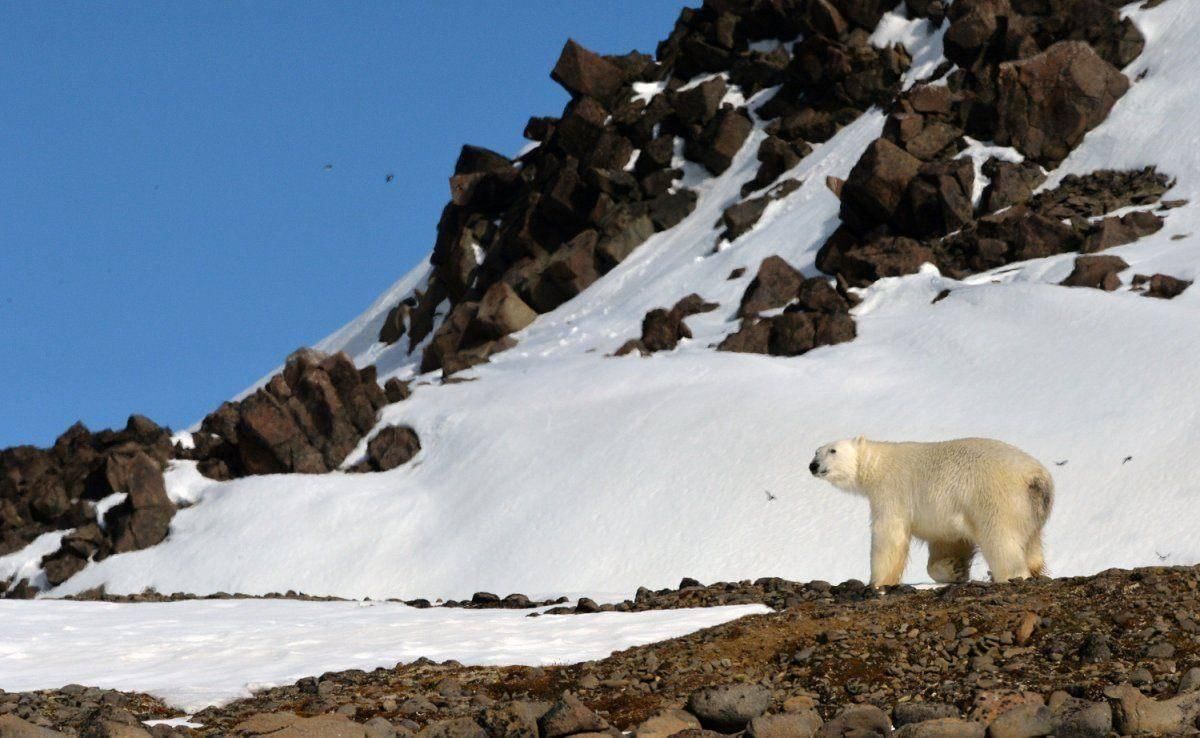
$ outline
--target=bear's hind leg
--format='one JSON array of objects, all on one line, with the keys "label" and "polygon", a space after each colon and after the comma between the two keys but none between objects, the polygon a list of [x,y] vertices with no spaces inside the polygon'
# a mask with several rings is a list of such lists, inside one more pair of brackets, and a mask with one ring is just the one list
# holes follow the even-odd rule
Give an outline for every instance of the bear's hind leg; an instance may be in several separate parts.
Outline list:
[{"label": "bear's hind leg", "polygon": [[975,551],[975,547],[970,541],[932,541],[928,542],[929,552],[927,571],[934,582],[943,583],[952,583],[969,581],[970,567]]},{"label": "bear's hind leg", "polygon": [[1025,549],[1025,554],[1028,570],[1032,576],[1041,576],[1046,575],[1047,571],[1045,565],[1044,555],[1040,531],[1032,536]]},{"label": "bear's hind leg", "polygon": [[1027,578],[1031,575],[1026,562],[1026,556],[1024,548],[1019,542],[1007,539],[983,541],[981,545],[982,552],[991,572],[992,580],[997,583],[1002,583],[1014,578]]}]

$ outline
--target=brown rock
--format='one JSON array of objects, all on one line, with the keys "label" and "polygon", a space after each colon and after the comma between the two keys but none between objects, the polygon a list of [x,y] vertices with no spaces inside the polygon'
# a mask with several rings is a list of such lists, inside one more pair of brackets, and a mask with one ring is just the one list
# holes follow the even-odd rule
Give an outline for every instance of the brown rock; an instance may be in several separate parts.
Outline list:
[{"label": "brown rock", "polygon": [[1193,282],[1162,274],[1155,274],[1149,280],[1149,286],[1145,294],[1149,297],[1154,297],[1162,299],[1172,299],[1183,293]]},{"label": "brown rock", "polygon": [[739,329],[722,340],[717,350],[730,352],[767,354],[771,332],[771,325],[768,321],[751,316],[743,318]]},{"label": "brown rock", "polygon": [[697,138],[687,143],[685,153],[689,159],[700,162],[714,174],[720,174],[727,170],[754,126],[744,110],[727,107],[719,112],[704,128]]},{"label": "brown rock", "polygon": [[562,86],[574,96],[583,96],[595,98],[602,101],[611,99],[623,86],[623,76],[620,68],[601,56],[581,46],[573,40],[568,39],[551,73],[551,78]]},{"label": "brown rock", "polygon": [[368,444],[368,458],[373,468],[379,471],[386,471],[402,465],[411,460],[421,449],[420,441],[415,431],[410,426],[386,426],[377,433]]},{"label": "brown rock", "polygon": [[607,722],[597,715],[570,693],[564,693],[538,721],[542,738],[559,738],[585,732],[596,732],[605,730],[608,726]]},{"label": "brown rock", "polygon": [[1129,88],[1129,80],[1085,43],[1077,41],[1066,41],[1055,44],[1042,53],[1025,60],[1000,64],[997,82],[997,143],[1013,146],[1026,156],[1045,164],[1058,164],[1081,141],[1086,133],[1104,120],[1115,103]]},{"label": "brown rock", "polygon": [[1073,270],[1069,276],[1060,283],[1065,286],[1098,288],[1110,291],[1120,286],[1120,281],[1117,274],[1130,266],[1120,257],[1109,255],[1096,255],[1094,256],[1080,256],[1076,258]]},{"label": "brown rock", "polygon": [[537,313],[520,298],[512,287],[503,282],[497,282],[488,288],[481,300],[471,330],[472,335],[485,340],[494,340],[524,328],[536,319]]},{"label": "brown rock", "polygon": [[885,139],[877,139],[868,148],[852,169],[842,189],[840,214],[843,221],[861,232],[888,221],[900,206],[909,184],[917,175],[921,166],[920,160]]},{"label": "brown rock", "polygon": [[802,275],[779,256],[770,256],[763,260],[756,275],[744,293],[737,313],[740,318],[764,311],[785,306],[797,297],[803,279]]}]

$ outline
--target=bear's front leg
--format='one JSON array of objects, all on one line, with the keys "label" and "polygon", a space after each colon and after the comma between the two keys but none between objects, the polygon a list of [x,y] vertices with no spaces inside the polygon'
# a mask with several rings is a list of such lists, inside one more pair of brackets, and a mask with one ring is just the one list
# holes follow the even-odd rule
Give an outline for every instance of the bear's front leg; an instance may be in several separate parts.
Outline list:
[{"label": "bear's front leg", "polygon": [[871,585],[876,588],[895,585],[899,583],[907,562],[910,540],[910,531],[907,522],[902,518],[891,516],[873,517],[871,536]]}]

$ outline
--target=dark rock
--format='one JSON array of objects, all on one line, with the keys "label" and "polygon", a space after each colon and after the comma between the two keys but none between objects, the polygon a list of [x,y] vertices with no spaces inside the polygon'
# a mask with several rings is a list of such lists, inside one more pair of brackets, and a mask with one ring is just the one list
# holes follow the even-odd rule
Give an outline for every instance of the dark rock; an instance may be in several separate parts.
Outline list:
[{"label": "dark rock", "polygon": [[407,463],[420,451],[421,445],[416,433],[410,426],[385,426],[368,443],[367,456],[372,467],[378,471],[386,471]]},{"label": "dark rock", "polygon": [[402,401],[411,396],[411,390],[408,382],[407,382],[394,377],[387,380],[384,386],[384,390],[388,403],[394,403]]},{"label": "dark rock", "polygon": [[1147,211],[1137,211],[1120,217],[1112,216],[1104,218],[1095,224],[1095,228],[1085,239],[1081,250],[1088,254],[1131,243],[1146,235],[1156,232],[1163,227],[1165,221],[1162,217]]},{"label": "dark rock", "polygon": [[989,723],[987,733],[990,738],[1028,738],[1051,735],[1055,728],[1054,716],[1047,706],[1035,704],[1024,704],[1004,712]]},{"label": "dark rock", "polygon": [[567,40],[551,74],[551,78],[573,95],[591,97],[600,100],[610,100],[622,87],[625,79],[621,69],[605,58],[579,45],[573,40]]},{"label": "dark rock", "polygon": [[744,110],[727,107],[719,112],[703,129],[697,138],[688,142],[685,148],[685,153],[689,159],[700,162],[714,174],[720,174],[727,170],[754,126]]},{"label": "dark rock", "polygon": [[752,316],[743,318],[739,329],[722,340],[717,350],[730,352],[767,354],[771,333],[771,323]]},{"label": "dark rock", "polygon": [[744,729],[751,720],[765,713],[771,703],[771,694],[769,690],[759,685],[749,684],[729,684],[720,686],[702,688],[691,693],[687,701],[687,710],[698,717],[705,728],[730,733]]},{"label": "dark rock", "polygon": [[1121,285],[1118,273],[1128,268],[1128,264],[1119,257],[1108,255],[1096,255],[1094,256],[1080,256],[1076,258],[1074,268],[1070,275],[1059,284],[1074,287],[1090,287],[1112,291]]},{"label": "dark rock", "polygon": [[898,738],[983,738],[986,734],[985,726],[980,723],[955,717],[943,717],[908,724],[900,728],[893,734]]},{"label": "dark rock", "polygon": [[587,707],[576,697],[569,693],[564,693],[538,721],[542,738],[557,738],[587,732],[598,732],[608,728],[608,723]]},{"label": "dark rock", "polygon": [[677,313],[660,308],[649,311],[643,319],[641,344],[650,352],[654,352],[674,349],[681,338],[692,338],[691,333]]},{"label": "dark rock", "polygon": [[721,223],[725,228],[720,237],[724,240],[732,242],[751,229],[756,223],[772,200],[766,197],[758,197],[745,200],[730,206],[723,212]]},{"label": "dark rock", "polygon": [[769,354],[777,356],[796,356],[804,353],[813,348],[815,344],[815,331],[812,318],[807,313],[799,312],[786,312],[770,319],[771,328],[768,348]]},{"label": "dark rock", "polygon": [[972,194],[974,183],[974,171],[972,163],[966,158],[945,162],[933,162],[922,165],[918,174],[909,184],[900,207],[895,217],[897,226],[903,233],[919,238],[929,238],[943,235],[961,228],[973,220]]},{"label": "dark rock", "polygon": [[657,197],[649,203],[649,214],[654,228],[658,231],[666,230],[678,224],[694,210],[698,196],[694,190],[685,189]]},{"label": "dark rock", "polygon": [[746,735],[752,738],[811,738],[821,728],[822,722],[818,714],[813,710],[806,710],[801,712],[787,712],[780,714],[761,715],[752,719],[747,726]]},{"label": "dark rock", "polygon": [[983,192],[981,203],[981,212],[990,213],[1015,205],[1025,204],[1032,198],[1034,189],[1044,181],[1046,176],[1040,167],[1031,162],[1013,163],[992,158],[982,166],[982,173],[990,179]]},{"label": "dark rock", "polygon": [[957,707],[951,704],[916,701],[898,703],[893,709],[893,717],[894,725],[898,728],[909,724],[945,718],[958,718],[962,715]]},{"label": "dark rock", "polygon": [[679,120],[686,124],[706,125],[716,114],[727,89],[725,81],[718,76],[683,91],[669,94],[668,98]]},{"label": "dark rock", "polygon": [[1149,297],[1154,297],[1162,299],[1172,299],[1183,293],[1193,282],[1162,274],[1156,274],[1149,278],[1149,286],[1145,294]]},{"label": "dark rock", "polygon": [[817,265],[822,271],[843,277],[849,285],[859,287],[866,286],[883,277],[901,276],[916,273],[922,264],[936,261],[931,249],[918,241],[903,237],[894,238],[888,237],[878,238],[862,245],[846,234],[835,233],[818,254]]},{"label": "dark rock", "polygon": [[921,166],[920,160],[885,139],[877,139],[868,148],[852,169],[842,189],[840,214],[843,221],[862,233],[880,224],[888,222],[899,207],[910,183],[917,175]]},{"label": "dark rock", "polygon": [[997,127],[995,140],[1002,145],[1011,145],[1028,157],[1040,163],[1054,165],[1061,161],[1083,138],[1086,133],[1104,120],[1115,103],[1128,89],[1130,83],[1118,70],[1098,56],[1085,42],[1066,41],[1055,44],[1042,53],[1025,60],[1000,64],[997,80]]},{"label": "dark rock", "polygon": [[520,298],[512,287],[503,282],[497,282],[487,289],[480,301],[479,308],[469,329],[473,335],[481,340],[494,340],[524,328],[536,319],[537,313]]},{"label": "dark rock", "polygon": [[802,275],[778,256],[770,256],[763,260],[755,277],[744,293],[737,313],[740,318],[768,310],[785,306],[797,297],[803,279]]},{"label": "dark rock", "polygon": [[877,707],[869,705],[861,705],[846,708],[832,720],[826,723],[817,734],[822,738],[849,737],[860,738],[866,738],[870,736],[888,736],[892,734],[892,729],[886,714]]}]

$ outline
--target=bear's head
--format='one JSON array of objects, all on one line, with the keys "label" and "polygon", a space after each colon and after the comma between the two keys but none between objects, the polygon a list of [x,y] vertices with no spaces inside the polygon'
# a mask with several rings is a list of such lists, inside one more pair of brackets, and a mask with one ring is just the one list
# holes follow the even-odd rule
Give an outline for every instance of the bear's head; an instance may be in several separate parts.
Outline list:
[{"label": "bear's head", "polygon": [[845,439],[832,442],[818,448],[809,466],[809,470],[814,476],[824,480],[843,490],[857,491],[857,473],[859,449],[867,441],[861,436],[854,439]]}]

